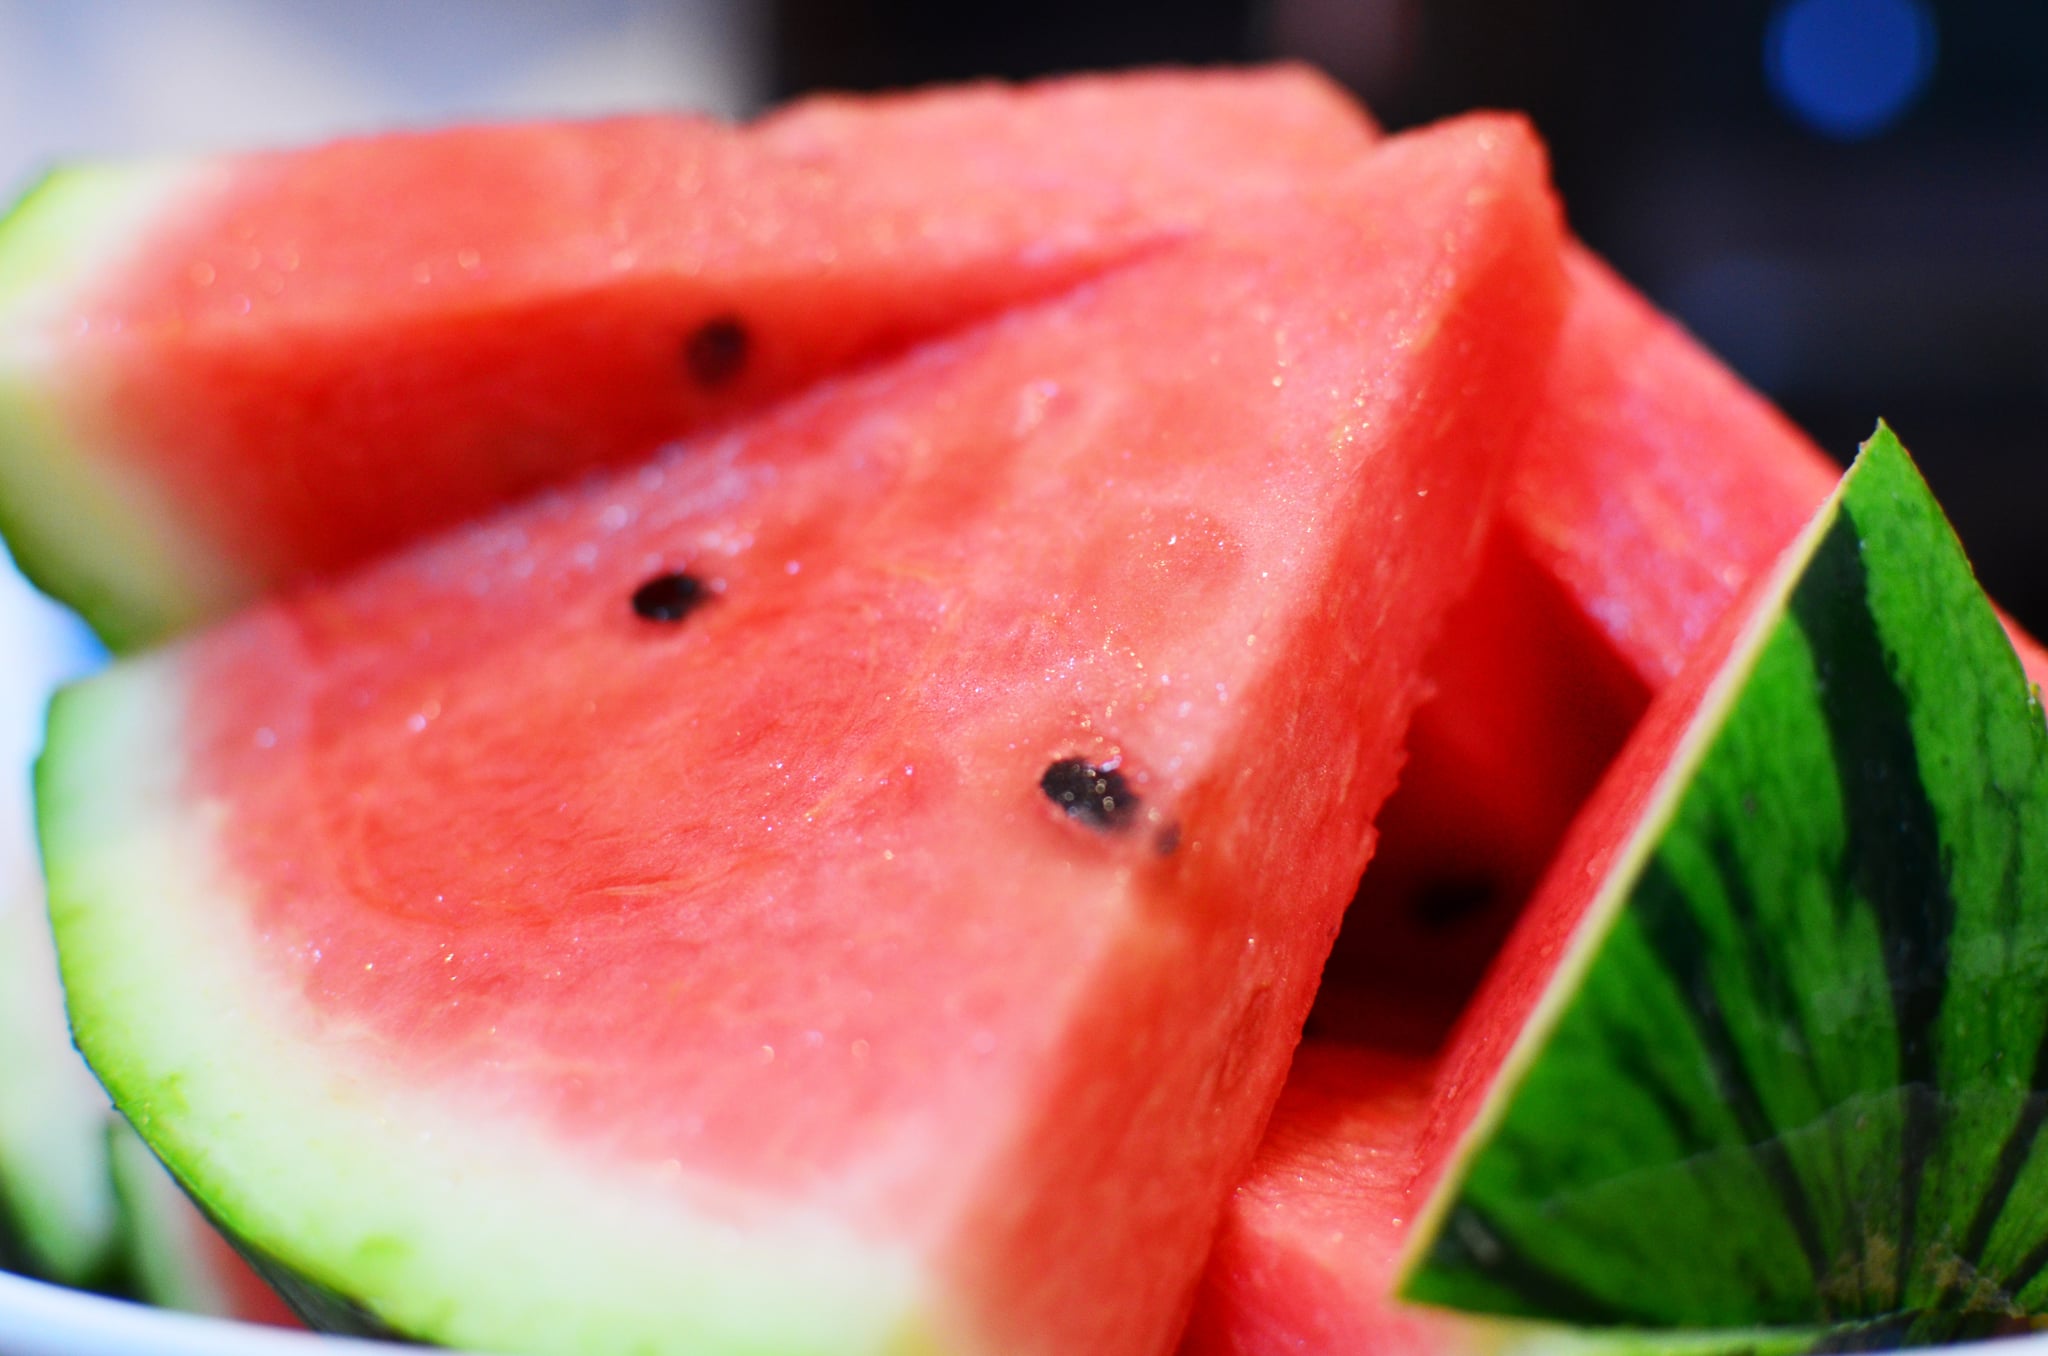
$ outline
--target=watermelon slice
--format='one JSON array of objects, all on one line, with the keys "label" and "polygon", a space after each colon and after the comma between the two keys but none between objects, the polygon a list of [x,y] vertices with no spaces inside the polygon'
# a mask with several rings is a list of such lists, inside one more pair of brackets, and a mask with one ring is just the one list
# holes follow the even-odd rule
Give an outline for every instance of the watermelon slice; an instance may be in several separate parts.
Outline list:
[{"label": "watermelon slice", "polygon": [[[1382,841],[1324,979],[1311,1031],[1324,1038],[1427,1053],[1437,1048],[1564,833],[1563,813],[1583,804],[1589,772],[1610,760],[1645,691],[1659,691],[1828,494],[1832,465],[1801,433],[1588,253],[1567,250],[1573,296],[1549,390],[1515,473],[1482,579],[1431,659],[1440,696],[1419,710],[1402,787],[1382,815]],[[1272,1351],[1293,1322],[1285,1294],[1259,1279],[1285,1275],[1336,1331],[1383,1332],[1390,1350],[1488,1351],[1504,1337],[1457,1320],[1434,1321],[1429,1341],[1385,1335],[1417,1321],[1390,1307],[1386,1284],[1412,1212],[1393,1223],[1368,1191],[1343,1208],[1300,1181],[1303,1162],[1339,1163],[1413,1149],[1420,1126],[1386,1120],[1372,1107],[1337,1107],[1333,1087],[1375,1088],[1368,1076],[1285,1099],[1268,1134],[1276,1149],[1234,1202],[1189,1340],[1198,1352]],[[1333,1249],[1312,1222],[1320,1205],[1335,1211],[1346,1246]],[[2008,628],[2033,680],[2048,674],[2039,646]],[[1529,616],[1543,617],[1543,636],[1528,635]],[[1439,902],[1447,897],[1462,911],[1446,919]]]},{"label": "watermelon slice", "polygon": [[1371,127],[1333,86],[1302,68],[1245,74],[1158,74],[868,100],[812,99],[741,130],[681,116],[453,130],[195,162],[62,170],[0,226],[0,520],[24,569],[119,646],[136,646],[225,611],[276,584],[335,569],[584,470],[646,456],[657,443],[1109,269],[1175,239],[1231,201],[1337,173],[1368,145]]},{"label": "watermelon slice", "polygon": [[[2048,831],[2048,731],[2009,644],[1903,452],[1882,432],[1837,502],[1807,532],[1754,608],[1728,618],[1630,741],[1440,1063],[1329,1047],[1304,1049],[1253,1173],[1227,1217],[1184,1351],[1194,1353],[1855,1349],[2027,1327],[2039,1281],[2038,1069],[2009,1068],[2001,1047],[2034,1049],[2045,1001],[2028,974],[2048,937],[2048,876],[2027,852]],[[1392,1297],[1404,1250],[1416,1258],[1407,1294],[1502,1317],[1401,1306]],[[1954,932],[1930,944],[1940,911],[1916,908],[1915,858],[1929,898],[1953,900]],[[1954,986],[1928,960],[1938,955],[1975,972]],[[1893,1034],[1915,1014],[1935,1028],[1921,1043]],[[1894,726],[1870,700],[1872,690],[1894,695]],[[1719,830],[1749,839],[1714,853]],[[1675,1323],[1721,1331],[1648,1331]]]},{"label": "watermelon slice", "polygon": [[[1776,410],[1586,250],[1573,246],[1565,258],[1574,298],[1550,392],[1518,462],[1504,517],[1537,567],[1560,583],[1644,681],[1659,688],[1684,669],[1745,587],[1765,573],[1837,485],[1840,468]],[[2032,681],[2048,681],[2048,653],[2009,621],[2005,626]]]},{"label": "watermelon slice", "polygon": [[[39,870],[35,868],[32,822],[25,778],[17,785],[0,781],[0,1071],[0,1267],[45,1281],[192,1311],[271,1322],[290,1321],[281,1304],[204,1221],[111,1108],[70,1042]],[[25,769],[39,735],[41,713],[50,687],[95,658],[78,628],[19,584],[0,555],[0,637],[13,661],[0,672],[0,764]]]},{"label": "watermelon slice", "polygon": [[1416,1185],[1429,1193],[1411,1240],[1410,1296],[1465,1307],[1598,1323],[1871,1325],[1920,1341],[2024,1326],[2048,1297],[2048,1177],[2036,1152],[2048,1069],[2048,994],[2040,983],[2048,933],[2048,738],[2039,701],[1932,498],[1893,437],[1882,428],[1746,618],[1737,618],[1660,699],[1594,801],[1447,1053]]},{"label": "watermelon slice", "polygon": [[322,1322],[507,1350],[1159,1351],[1179,1326],[1226,1186],[1246,1166],[1386,791],[1429,634],[1475,558],[1504,455],[1537,395],[1562,305],[1556,214],[1535,142],[1518,120],[1482,117],[1389,143],[1328,184],[728,429],[319,588],[297,591],[60,696],[38,779],[46,860],[75,1033],[117,1102],[208,1209]]},{"label": "watermelon slice", "polygon": [[134,1299],[164,1308],[276,1327],[302,1327],[298,1317],[202,1215],[127,1122],[109,1115],[106,1135],[111,1179],[122,1225],[123,1263],[127,1293]]}]

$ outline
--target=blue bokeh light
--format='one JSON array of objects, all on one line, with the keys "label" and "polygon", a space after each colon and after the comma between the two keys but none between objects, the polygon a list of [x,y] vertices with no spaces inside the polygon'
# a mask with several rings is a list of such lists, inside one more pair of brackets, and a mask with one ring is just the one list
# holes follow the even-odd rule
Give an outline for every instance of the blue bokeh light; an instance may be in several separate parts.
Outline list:
[{"label": "blue bokeh light", "polygon": [[1911,108],[1925,88],[1935,64],[1937,39],[1934,15],[1924,0],[1789,0],[1774,11],[1766,35],[1765,67],[1773,94],[1799,120],[1817,133],[1844,140],[1866,139],[1890,127]]}]

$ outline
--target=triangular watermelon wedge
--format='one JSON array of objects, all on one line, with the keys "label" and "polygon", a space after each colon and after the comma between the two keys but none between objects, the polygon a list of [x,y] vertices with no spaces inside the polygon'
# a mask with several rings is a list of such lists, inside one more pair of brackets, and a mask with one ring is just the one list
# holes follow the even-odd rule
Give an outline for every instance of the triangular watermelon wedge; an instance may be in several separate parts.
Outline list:
[{"label": "triangular watermelon wedge", "polygon": [[[1381,842],[1323,983],[1311,1027],[1325,1038],[1433,1052],[1556,849],[1567,816],[1583,806],[1588,772],[1612,759],[1646,692],[1665,688],[1710,630],[1809,520],[1838,477],[1810,441],[1588,252],[1573,246],[1565,257],[1573,295],[1547,394],[1521,452],[1480,580],[1454,613],[1429,665],[1437,696],[1418,712],[1401,788],[1380,817]],[[1399,1103],[1415,1060],[1385,1083],[1383,1053],[1303,1050],[1289,1084],[1254,1172],[1234,1200],[1188,1337],[1190,1354],[1316,1349],[1430,1353],[1542,1349],[1568,1336],[1397,1306],[1390,1297],[1393,1263],[1414,1216],[1346,1183],[1356,1164],[1418,1160],[1423,1127],[1372,1104],[1382,1094]],[[2007,628],[2031,676],[2048,673],[2035,642]]]},{"label": "triangular watermelon wedge", "polygon": [[1602,1325],[1814,1324],[1919,1341],[2026,1326],[2048,1295],[2048,1243],[2038,1139],[2048,1095],[2048,992],[2041,983],[2048,932],[2048,738],[2038,698],[1925,486],[1890,432],[1882,428],[1745,617],[1734,617],[1657,703],[1593,802],[1448,1049],[1423,1147],[1406,1295],[1429,1303]]},{"label": "triangular watermelon wedge", "polygon": [[1327,185],[629,470],[523,507],[326,587],[295,592],[60,696],[38,776],[45,854],[75,1033],[119,1105],[213,1215],[323,1323],[512,1350],[1158,1352],[1178,1329],[1222,1198],[1249,1158],[1394,771],[1423,648],[1474,559],[1509,449],[1538,392],[1562,305],[1556,212],[1525,125],[1486,117],[1391,142]]},{"label": "triangular watermelon wedge", "polygon": [[1340,172],[1367,148],[1372,128],[1342,92],[1302,68],[1245,73],[1159,73],[863,99],[813,98],[742,129],[679,115],[449,130],[359,139],[304,151],[58,171],[0,224],[0,520],[23,569],[123,649],[158,639],[284,582],[337,569],[576,473],[649,455],[656,444],[1084,279],[1180,237],[1231,203]]}]

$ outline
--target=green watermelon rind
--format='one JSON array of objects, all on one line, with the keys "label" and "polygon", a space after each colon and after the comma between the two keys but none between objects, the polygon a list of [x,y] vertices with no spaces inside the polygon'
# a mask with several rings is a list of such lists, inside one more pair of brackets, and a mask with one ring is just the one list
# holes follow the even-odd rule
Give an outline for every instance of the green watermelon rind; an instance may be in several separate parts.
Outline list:
[{"label": "green watermelon rind", "polygon": [[[293,1039],[294,1005],[220,919],[247,915],[222,899],[235,885],[211,852],[210,809],[181,793],[178,754],[164,743],[182,701],[174,647],[59,692],[36,773],[42,842],[77,1043],[119,1107],[162,1159],[179,1165],[182,1185],[264,1273],[315,1319],[362,1327],[322,1298],[347,1295],[357,1311],[412,1339],[491,1350],[739,1351],[786,1356],[915,1356],[938,1348],[916,1265],[895,1250],[849,1234],[845,1226],[722,1195],[707,1209],[676,1208],[679,1195],[697,1187],[655,1167],[623,1170],[580,1159],[492,1106],[464,1106],[453,1089],[393,1088],[368,1050],[334,1050],[315,1061]],[[234,1109],[258,1099],[278,1112],[246,1127]],[[330,1174],[303,1173],[307,1146],[324,1144]],[[148,1025],[126,1019],[134,1004],[162,1014]],[[503,1211],[477,1216],[475,1200],[501,1201]],[[298,1144],[278,1127],[303,1126]],[[541,1238],[525,1222],[550,1220]]]},{"label": "green watermelon rind", "polygon": [[57,354],[67,301],[120,264],[120,246],[141,236],[137,223],[154,218],[176,200],[205,195],[204,172],[192,166],[166,162],[68,167],[47,173],[0,221],[0,531],[21,570],[38,588],[74,607],[113,650],[129,651],[173,633],[248,590],[228,563],[199,541],[179,532],[140,477],[98,470],[91,435],[58,405],[47,369]]},{"label": "green watermelon rind", "polygon": [[2036,697],[1924,481],[1885,427],[1783,562],[1666,766],[1417,1224],[1401,1290],[1430,1304],[1592,1323],[1816,1322],[1918,1342],[2003,1331],[2040,1313],[2048,1238],[2039,1221],[2048,1157],[2040,1136],[2048,1065],[2048,1005],[2037,985],[2048,943],[2048,746]]}]

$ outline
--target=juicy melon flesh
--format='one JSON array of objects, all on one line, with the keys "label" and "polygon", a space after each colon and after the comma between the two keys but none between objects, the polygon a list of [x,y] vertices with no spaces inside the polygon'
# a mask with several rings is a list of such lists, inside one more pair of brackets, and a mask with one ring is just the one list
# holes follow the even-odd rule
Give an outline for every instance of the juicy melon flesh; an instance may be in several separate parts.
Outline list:
[{"label": "juicy melon flesh", "polygon": [[1225,1215],[1180,1356],[1271,1356],[1291,1352],[1424,1356],[1490,1348],[1488,1343],[1458,1341],[1471,1321],[1398,1306],[1391,1301],[1398,1248],[1391,1240],[1400,1231],[1434,1070],[1425,1057],[1312,1042],[1299,1051],[1253,1168]]},{"label": "juicy melon flesh", "polygon": [[1401,783],[1376,822],[1379,846],[1347,914],[1310,1019],[1310,1038],[1422,1054],[1435,1049],[1467,1001],[1577,811],[1625,740],[1647,701],[1647,689],[1559,580],[1542,569],[1512,530],[1499,523],[1490,538],[1474,585],[1452,610],[1424,668],[1433,689],[1411,725]]},{"label": "juicy melon flesh", "polygon": [[349,565],[589,468],[642,458],[664,439],[750,410],[832,374],[1066,287],[1185,235],[1230,205],[1338,173],[1366,150],[1372,128],[1339,91],[1303,68],[1076,79],[1014,90],[990,86],[863,100],[812,98],[741,129],[675,116],[457,129],[345,141],[310,150],[59,172],[0,231],[0,517],[24,569],[126,647],[216,616],[276,585]]},{"label": "juicy melon flesh", "polygon": [[[1181,244],[638,467],[532,504],[116,669],[59,699],[40,776],[45,850],[76,1033],[116,1100],[213,1214],[290,1283],[399,1334],[505,1349],[1151,1352],[1171,1345],[1228,1184],[1245,1168],[1394,772],[1423,650],[1475,557],[1506,454],[1535,399],[1562,304],[1556,215],[1536,143],[1518,120],[1480,117],[1390,142],[1320,190]],[[1109,829],[1063,813],[1040,788],[1049,766],[1072,759],[1120,779]],[[628,601],[645,581],[682,570],[702,582],[702,604],[676,624],[644,621]]]},{"label": "juicy melon flesh", "polygon": [[[1502,518],[1542,570],[1560,581],[1640,677],[1655,689],[1675,677],[1744,592],[1763,576],[1834,489],[1842,468],[1765,400],[1587,251],[1572,246],[1564,259],[1574,296],[1547,397],[1517,460]],[[2048,681],[2048,653],[2008,620],[2005,627],[2032,681]]]}]

